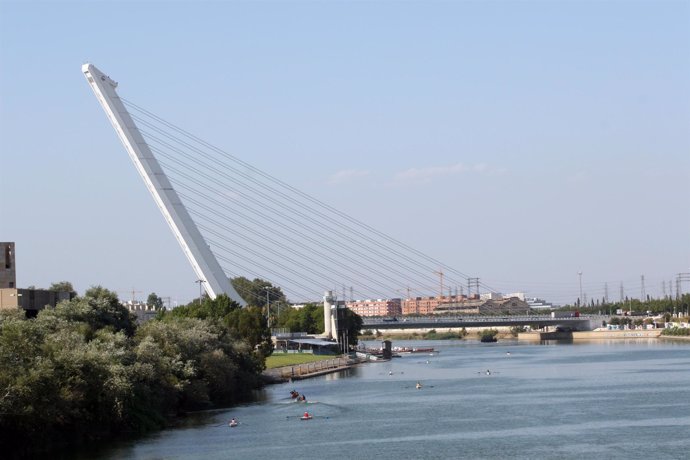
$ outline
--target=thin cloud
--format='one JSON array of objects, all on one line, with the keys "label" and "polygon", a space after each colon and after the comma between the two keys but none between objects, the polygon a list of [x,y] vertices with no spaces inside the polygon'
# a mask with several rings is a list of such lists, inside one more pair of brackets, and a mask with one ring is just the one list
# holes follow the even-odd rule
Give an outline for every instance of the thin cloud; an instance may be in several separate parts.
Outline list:
[{"label": "thin cloud", "polygon": [[590,181],[591,176],[589,172],[581,170],[582,171],[577,171],[567,177],[567,182],[574,184],[580,184],[585,183]]},{"label": "thin cloud", "polygon": [[370,175],[370,171],[366,170],[360,170],[348,169],[339,171],[330,176],[328,183],[332,185],[339,185],[353,182],[362,178],[366,177]]},{"label": "thin cloud", "polygon": [[412,168],[395,173],[393,179],[393,184],[403,184],[407,183],[420,184],[428,183],[439,178],[444,177],[457,175],[465,173],[488,174],[491,172],[487,164],[481,163],[473,165],[466,165],[462,163],[440,166],[434,166],[422,168]]}]

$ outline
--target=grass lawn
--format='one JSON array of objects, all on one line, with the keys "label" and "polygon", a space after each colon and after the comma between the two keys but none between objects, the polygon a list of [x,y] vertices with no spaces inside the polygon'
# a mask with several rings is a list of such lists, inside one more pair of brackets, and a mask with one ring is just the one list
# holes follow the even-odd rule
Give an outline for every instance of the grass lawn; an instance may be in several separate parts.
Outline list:
[{"label": "grass lawn", "polygon": [[339,356],[333,355],[314,355],[310,353],[287,353],[277,352],[266,358],[266,368],[269,369],[284,366],[294,365],[318,361],[337,358]]}]

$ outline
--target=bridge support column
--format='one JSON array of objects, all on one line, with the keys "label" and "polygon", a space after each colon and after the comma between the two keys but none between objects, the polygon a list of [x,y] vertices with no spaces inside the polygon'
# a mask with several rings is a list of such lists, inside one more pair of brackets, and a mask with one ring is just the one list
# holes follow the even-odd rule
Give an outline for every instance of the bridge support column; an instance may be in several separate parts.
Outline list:
[{"label": "bridge support column", "polygon": [[333,291],[326,291],[324,295],[324,335],[327,340],[333,338],[333,325],[334,319],[332,313],[332,309],[335,305],[336,301]]}]

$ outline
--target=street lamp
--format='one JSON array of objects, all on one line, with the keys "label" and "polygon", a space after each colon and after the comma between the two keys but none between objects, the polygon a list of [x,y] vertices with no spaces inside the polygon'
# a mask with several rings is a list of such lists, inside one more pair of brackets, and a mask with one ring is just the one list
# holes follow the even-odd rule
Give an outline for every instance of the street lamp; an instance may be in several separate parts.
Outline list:
[{"label": "street lamp", "polygon": [[583,300],[582,287],[582,272],[580,271],[578,272],[579,280],[579,289],[580,293],[578,305],[580,307]]},{"label": "street lamp", "polygon": [[202,279],[199,279],[194,282],[199,284],[199,293],[200,291],[199,299],[199,303],[201,306],[202,298],[202,293],[203,283],[207,282],[206,281]]}]

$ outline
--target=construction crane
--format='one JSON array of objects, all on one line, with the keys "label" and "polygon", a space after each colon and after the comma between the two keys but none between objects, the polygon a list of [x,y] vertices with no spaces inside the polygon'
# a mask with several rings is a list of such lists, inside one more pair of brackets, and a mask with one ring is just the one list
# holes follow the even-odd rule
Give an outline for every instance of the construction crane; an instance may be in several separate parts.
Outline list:
[{"label": "construction crane", "polygon": [[135,298],[137,293],[142,293],[142,291],[136,290],[133,288],[130,290],[118,290],[116,291],[118,294],[121,293],[131,294],[131,302],[133,303],[135,302]]}]

